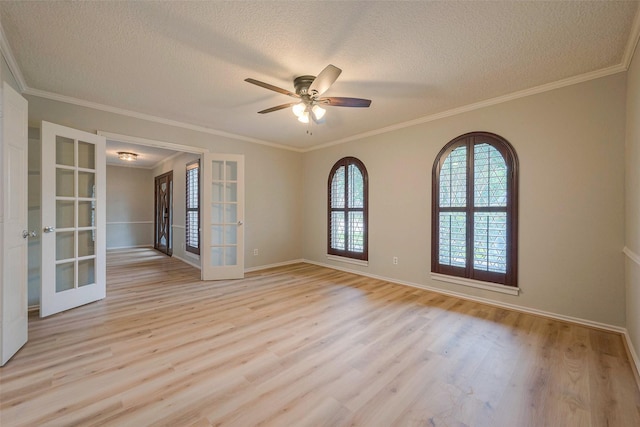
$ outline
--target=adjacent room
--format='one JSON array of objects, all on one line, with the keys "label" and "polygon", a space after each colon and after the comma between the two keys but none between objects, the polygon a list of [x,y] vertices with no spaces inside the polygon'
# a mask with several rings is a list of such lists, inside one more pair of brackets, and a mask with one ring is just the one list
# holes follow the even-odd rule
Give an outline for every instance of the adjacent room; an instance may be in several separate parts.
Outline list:
[{"label": "adjacent room", "polygon": [[0,426],[112,425],[117,426],[639,426],[640,419],[640,1],[540,2],[358,1],[46,2],[0,1],[1,102],[0,171]]}]

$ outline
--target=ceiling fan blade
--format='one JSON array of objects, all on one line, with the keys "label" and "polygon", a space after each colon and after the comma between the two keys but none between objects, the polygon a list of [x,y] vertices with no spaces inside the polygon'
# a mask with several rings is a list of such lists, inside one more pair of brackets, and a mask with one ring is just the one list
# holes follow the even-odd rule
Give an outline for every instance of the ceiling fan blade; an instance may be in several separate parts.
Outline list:
[{"label": "ceiling fan blade", "polygon": [[292,92],[285,89],[280,88],[270,84],[256,80],[251,78],[246,78],[245,81],[264,88],[270,90],[286,95],[296,98],[300,98],[300,96],[295,93]]},{"label": "ceiling fan blade", "polygon": [[308,92],[313,96],[318,96],[323,94],[336,80],[341,73],[342,70],[330,64],[322,70],[309,87]]},{"label": "ceiling fan blade", "polygon": [[318,102],[324,104],[332,106],[351,107],[369,107],[371,103],[371,100],[358,98],[338,97],[326,97],[318,100]]},{"label": "ceiling fan blade", "polygon": [[298,103],[287,103],[289,104],[284,104],[269,108],[258,112],[260,114],[264,114],[276,111],[290,107],[297,104]]}]

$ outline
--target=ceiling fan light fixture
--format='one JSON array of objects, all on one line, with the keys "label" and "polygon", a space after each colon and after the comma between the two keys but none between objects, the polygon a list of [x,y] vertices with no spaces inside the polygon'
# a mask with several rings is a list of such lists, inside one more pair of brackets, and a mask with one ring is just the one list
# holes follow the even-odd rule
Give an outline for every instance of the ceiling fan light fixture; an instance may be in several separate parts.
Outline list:
[{"label": "ceiling fan light fixture", "polygon": [[296,117],[300,117],[305,111],[306,109],[306,105],[302,102],[299,103],[292,106],[292,110],[294,114]]},{"label": "ceiling fan light fixture", "polygon": [[138,154],[130,152],[117,152],[119,160],[129,161],[131,162],[137,160]]},{"label": "ceiling fan light fixture", "polygon": [[299,121],[306,124],[309,123],[309,112],[307,111],[303,111],[298,117],[298,121]]},{"label": "ceiling fan light fixture", "polygon": [[314,115],[315,119],[319,121],[320,120],[323,118],[326,112],[326,110],[318,105],[314,105],[312,108],[312,112]]}]

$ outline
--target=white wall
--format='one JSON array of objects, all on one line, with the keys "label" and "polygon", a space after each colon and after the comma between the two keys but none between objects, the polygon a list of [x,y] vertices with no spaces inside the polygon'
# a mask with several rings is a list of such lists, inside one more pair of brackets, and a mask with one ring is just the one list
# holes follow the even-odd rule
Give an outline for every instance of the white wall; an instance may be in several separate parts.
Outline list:
[{"label": "white wall", "polygon": [[626,326],[634,348],[636,355],[640,355],[640,47],[636,47],[635,55],[627,74],[626,125],[625,181],[626,185],[625,202],[626,229],[625,238],[625,250],[628,255],[626,262]]},{"label": "white wall", "polygon": [[107,249],[147,246],[153,246],[154,194],[152,170],[131,167],[107,166],[106,171],[107,176],[106,187],[106,245]]},{"label": "white wall", "polygon": [[[303,254],[305,259],[402,281],[602,323],[621,326],[625,324],[624,262],[622,252],[624,237],[624,151],[626,74],[618,74],[507,102],[458,115],[307,153],[303,156],[304,192],[304,231]],[[514,296],[435,281],[430,278],[431,174],[433,162],[439,150],[453,138],[470,131],[489,131],[503,136],[515,147],[520,161],[519,278],[520,296]],[[369,267],[362,267],[328,260],[326,256],[326,197],[328,172],[337,160],[347,155],[356,157],[363,161],[369,173]],[[391,263],[394,256],[399,258],[398,266]]]}]

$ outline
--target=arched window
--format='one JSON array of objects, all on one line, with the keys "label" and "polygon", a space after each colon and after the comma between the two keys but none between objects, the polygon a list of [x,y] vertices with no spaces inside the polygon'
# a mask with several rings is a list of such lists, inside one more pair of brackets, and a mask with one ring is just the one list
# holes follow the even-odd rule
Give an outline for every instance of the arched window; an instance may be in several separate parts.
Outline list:
[{"label": "arched window", "polygon": [[368,260],[368,176],[364,164],[355,157],[345,157],[338,161],[331,169],[328,180],[328,254],[352,258],[364,261]]},{"label": "arched window", "polygon": [[517,286],[517,272],[518,162],[516,154],[510,143],[500,136],[484,132],[473,132],[458,137],[445,145],[436,158],[433,166],[432,179],[432,272],[513,286]]}]

